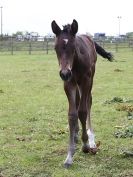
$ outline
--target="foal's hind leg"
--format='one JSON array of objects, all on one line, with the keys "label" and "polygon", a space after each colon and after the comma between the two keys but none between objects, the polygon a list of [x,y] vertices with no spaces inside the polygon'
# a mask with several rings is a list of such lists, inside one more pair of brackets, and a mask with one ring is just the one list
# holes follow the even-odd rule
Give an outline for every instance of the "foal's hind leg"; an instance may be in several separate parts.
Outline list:
[{"label": "foal's hind leg", "polygon": [[[75,143],[78,143],[78,137],[79,127],[79,123],[77,118],[76,123],[75,135],[74,139]],[[79,91],[77,87],[76,92],[76,110],[78,110],[80,99]]]},{"label": "foal's hind leg", "polygon": [[78,129],[77,124],[78,126],[77,122],[78,124],[78,119],[76,107],[76,85],[70,82],[66,82],[65,84],[64,82],[64,88],[68,99],[69,105],[68,119],[69,125],[70,134],[69,145],[67,157],[64,164],[67,169],[70,165],[71,166],[73,159],[72,161],[73,154],[74,156],[76,146],[75,145],[75,138],[76,130]]},{"label": "foal's hind leg", "polygon": [[[87,151],[88,153],[91,149],[92,153],[95,153],[97,149],[96,148],[94,137],[94,134],[91,126],[90,115],[91,106],[92,102],[92,98],[91,94],[92,84],[91,79],[90,82],[83,82],[87,84],[85,86],[85,84],[80,87],[81,93],[81,97],[79,109],[78,114],[79,112],[79,118],[81,122],[82,126],[82,134],[83,146],[82,148],[83,152],[87,153]],[[87,122],[88,131],[86,131],[86,124]],[[88,140],[89,137],[89,142]]]},{"label": "foal's hind leg", "polygon": [[87,152],[89,150],[88,137],[86,129],[87,113],[87,101],[88,93],[89,83],[85,82],[83,82],[83,83],[79,88],[81,96],[80,103],[78,111],[78,115],[82,126],[82,136],[83,146],[82,150],[85,152]]},{"label": "foal's hind leg", "polygon": [[90,149],[95,149],[96,147],[95,141],[95,137],[91,124],[91,116],[90,116],[92,101],[92,97],[91,92],[88,96],[88,101],[87,99],[88,107],[87,105],[88,109],[87,124],[87,132],[89,139],[89,145]]}]

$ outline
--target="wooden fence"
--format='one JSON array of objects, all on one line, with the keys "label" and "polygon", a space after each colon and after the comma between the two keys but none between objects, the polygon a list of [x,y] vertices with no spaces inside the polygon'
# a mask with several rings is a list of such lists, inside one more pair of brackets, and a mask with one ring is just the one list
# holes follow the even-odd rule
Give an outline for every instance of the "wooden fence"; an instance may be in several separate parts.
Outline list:
[{"label": "wooden fence", "polygon": [[[41,54],[39,53],[46,54],[53,53],[54,51],[54,40],[56,39],[52,39],[42,38],[41,41],[33,40],[25,40],[21,41],[15,39],[17,38],[9,37],[7,38],[1,38],[0,41],[0,55],[8,54],[11,55],[21,53],[22,55],[22,53],[31,55],[32,54]],[[103,40],[99,40],[93,39],[97,42],[104,48],[110,51],[117,52],[118,52],[122,50],[128,50],[133,52],[133,39],[120,40],[112,41]]]},{"label": "wooden fence", "polygon": [[39,53],[43,53],[47,54],[51,51],[53,51],[54,47],[54,39],[52,39],[42,38],[41,41],[33,40],[26,40],[20,41],[15,39],[17,38],[10,37],[10,39],[8,36],[8,39],[1,39],[0,42],[0,54],[11,54],[11,55],[19,53],[30,54],[28,55]]}]

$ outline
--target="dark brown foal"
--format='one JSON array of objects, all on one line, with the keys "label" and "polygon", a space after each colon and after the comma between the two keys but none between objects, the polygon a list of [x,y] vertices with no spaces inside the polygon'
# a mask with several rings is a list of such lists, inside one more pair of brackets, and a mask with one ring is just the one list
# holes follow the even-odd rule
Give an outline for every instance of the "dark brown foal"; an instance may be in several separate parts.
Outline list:
[{"label": "dark brown foal", "polygon": [[[64,89],[68,99],[69,105],[68,118],[70,134],[69,146],[68,150],[68,154],[64,164],[67,169],[72,163],[72,158],[74,154],[78,137],[79,126],[78,123],[78,117],[80,121],[82,126],[82,136],[83,146],[82,148],[83,152],[89,152],[90,150],[95,154],[97,150],[93,130],[91,124],[90,115],[90,111],[92,103],[92,97],[91,93],[93,82],[93,78],[95,71],[95,66],[97,58],[96,51],[102,56],[110,60],[112,59],[112,55],[104,50],[104,49],[90,39],[89,36],[84,35],[76,36],[78,29],[78,24],[76,20],[73,20],[72,24],[65,25],[62,31],[55,21],[51,24],[53,32],[56,36],[55,45],[55,49],[57,56],[60,68],[60,76],[64,82]],[[87,126],[87,131],[86,129]]]}]

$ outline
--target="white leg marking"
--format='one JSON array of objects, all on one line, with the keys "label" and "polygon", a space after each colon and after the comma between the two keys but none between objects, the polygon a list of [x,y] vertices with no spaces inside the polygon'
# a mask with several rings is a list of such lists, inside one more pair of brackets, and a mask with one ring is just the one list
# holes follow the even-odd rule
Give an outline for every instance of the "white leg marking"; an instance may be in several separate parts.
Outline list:
[{"label": "white leg marking", "polygon": [[64,164],[70,164],[71,166],[72,162],[73,162],[71,153],[69,152],[65,161]]},{"label": "white leg marking", "polygon": [[87,132],[89,139],[89,144],[90,148],[96,148],[95,140],[95,136],[93,132],[89,129],[88,128]]}]

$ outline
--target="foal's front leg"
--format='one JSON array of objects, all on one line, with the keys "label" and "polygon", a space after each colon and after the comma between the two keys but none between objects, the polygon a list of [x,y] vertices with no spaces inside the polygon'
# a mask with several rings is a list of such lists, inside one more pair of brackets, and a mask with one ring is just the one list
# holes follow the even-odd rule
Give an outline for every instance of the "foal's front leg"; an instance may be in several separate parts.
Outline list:
[{"label": "foal's front leg", "polygon": [[73,160],[72,159],[73,156],[75,152],[75,140],[77,125],[78,119],[76,107],[76,85],[70,82],[65,82],[64,84],[64,88],[68,99],[69,105],[68,118],[69,126],[70,134],[69,145],[67,157],[64,164],[67,169],[70,165],[71,166]]}]

